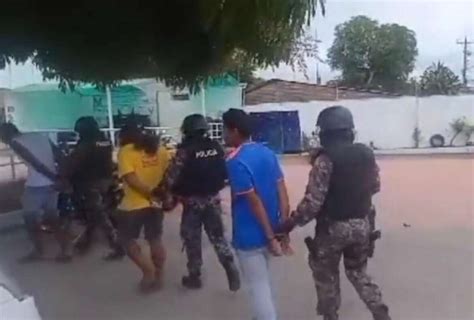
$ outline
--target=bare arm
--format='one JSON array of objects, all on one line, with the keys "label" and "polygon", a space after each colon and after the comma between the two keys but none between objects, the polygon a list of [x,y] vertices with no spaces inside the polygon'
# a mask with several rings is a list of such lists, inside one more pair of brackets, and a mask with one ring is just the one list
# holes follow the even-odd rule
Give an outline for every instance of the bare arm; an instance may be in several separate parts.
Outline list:
[{"label": "bare arm", "polygon": [[272,226],[269,219],[265,208],[260,198],[255,191],[256,190],[252,190],[245,194],[245,195],[250,204],[251,210],[259,222],[263,229],[268,240],[272,240],[275,237]]},{"label": "bare arm", "polygon": [[149,198],[151,197],[152,190],[147,186],[141,182],[137,175],[133,172],[127,174],[123,176],[124,181],[128,184],[127,185],[141,194],[146,197]]},{"label": "bare arm", "polygon": [[19,143],[13,141],[10,145],[11,149],[22,159],[33,167],[37,171],[51,180],[54,181],[57,179],[57,175],[47,167],[32,154],[28,149],[24,147]]}]

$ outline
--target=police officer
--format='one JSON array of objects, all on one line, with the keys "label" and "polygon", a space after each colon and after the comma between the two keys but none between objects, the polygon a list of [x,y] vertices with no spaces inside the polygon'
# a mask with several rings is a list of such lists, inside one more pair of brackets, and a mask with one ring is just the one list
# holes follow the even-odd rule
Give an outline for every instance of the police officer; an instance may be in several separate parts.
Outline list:
[{"label": "police officer", "polygon": [[106,260],[118,259],[124,256],[125,252],[119,244],[117,237],[117,233],[110,219],[109,210],[105,204],[107,194],[113,182],[113,166],[112,155],[113,147],[111,143],[100,130],[97,122],[93,117],[88,116],[77,119],[75,126],[75,130],[79,135],[79,141],[72,152],[65,161],[63,171],[63,175],[73,185],[75,203],[76,209],[84,212],[86,219],[86,230],[76,239],[75,248],[83,253],[90,248],[96,228],[100,226],[108,239],[111,250],[105,257]]},{"label": "police officer", "polygon": [[234,258],[230,247],[224,236],[223,222],[221,218],[222,210],[220,202],[219,191],[225,187],[226,171],[224,153],[220,144],[207,137],[208,125],[204,117],[198,114],[193,114],[184,119],[181,129],[183,138],[159,188],[162,194],[168,190],[180,199],[183,205],[183,209],[180,234],[183,240],[187,256],[187,267],[190,275],[182,277],[182,285],[191,289],[198,289],[202,287],[201,277],[202,255],[201,235],[203,226],[227,275],[230,291],[237,291],[240,287],[240,277],[234,262]]},{"label": "police officer", "polygon": [[313,273],[318,299],[317,312],[327,320],[337,320],[340,303],[339,262],[343,256],[346,275],[376,320],[390,320],[387,306],[383,302],[380,289],[365,272],[368,258],[371,228],[368,217],[372,204],[371,198],[380,188],[378,169],[372,150],[365,145],[354,143],[354,124],[351,112],[343,106],[333,106],[322,111],[319,115],[317,122],[322,149],[315,159],[310,175],[305,195],[290,219],[280,226],[281,233],[288,233],[297,225],[302,226],[316,218],[317,222],[315,239],[306,241],[310,250],[309,265]]}]

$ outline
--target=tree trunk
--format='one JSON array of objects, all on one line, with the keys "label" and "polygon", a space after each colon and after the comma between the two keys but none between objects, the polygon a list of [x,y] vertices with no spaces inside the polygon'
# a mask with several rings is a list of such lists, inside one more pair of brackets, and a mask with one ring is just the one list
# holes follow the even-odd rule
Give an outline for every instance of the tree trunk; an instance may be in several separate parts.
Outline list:
[{"label": "tree trunk", "polygon": [[374,71],[370,71],[369,69],[368,73],[369,71],[369,76],[367,81],[366,83],[366,87],[370,87],[370,85],[373,80],[375,73]]}]

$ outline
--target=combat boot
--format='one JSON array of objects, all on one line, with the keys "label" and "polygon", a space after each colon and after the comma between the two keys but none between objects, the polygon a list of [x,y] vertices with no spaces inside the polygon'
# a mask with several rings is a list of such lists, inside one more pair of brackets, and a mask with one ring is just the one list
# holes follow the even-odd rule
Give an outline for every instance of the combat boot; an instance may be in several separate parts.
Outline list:
[{"label": "combat boot", "polygon": [[190,289],[201,289],[202,287],[202,283],[201,278],[199,274],[189,274],[191,275],[185,276],[182,279],[182,285],[187,288]]},{"label": "combat boot", "polygon": [[335,314],[329,314],[323,315],[323,320],[338,320],[339,318],[337,313],[333,313]]},{"label": "combat boot", "polygon": [[230,261],[231,262],[227,262],[223,265],[227,276],[230,291],[235,292],[239,290],[240,288],[240,279],[239,272],[234,262]]}]

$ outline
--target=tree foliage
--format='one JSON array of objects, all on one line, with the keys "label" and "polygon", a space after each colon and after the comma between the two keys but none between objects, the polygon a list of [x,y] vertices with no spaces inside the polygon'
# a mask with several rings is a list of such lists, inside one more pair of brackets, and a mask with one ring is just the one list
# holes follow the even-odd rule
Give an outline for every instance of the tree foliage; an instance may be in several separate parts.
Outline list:
[{"label": "tree foliage", "polygon": [[291,62],[294,45],[303,33],[304,28],[314,14],[318,4],[324,9],[324,0],[149,0],[94,0],[59,1],[45,0],[19,0],[15,1],[3,1],[0,13],[0,68],[11,62],[21,63],[29,59],[39,68],[45,78],[58,80],[64,85],[80,82],[91,82],[99,84],[112,84],[118,81],[140,77],[156,77],[172,85],[194,84],[210,76],[220,74],[229,70],[235,65],[235,55],[242,52],[252,64],[261,67],[275,66],[282,62]]},{"label": "tree foliage", "polygon": [[381,24],[365,16],[357,16],[344,23],[337,26],[335,30],[335,39],[328,53],[329,63],[332,68],[342,71],[342,83],[351,86],[373,88],[383,88],[389,90],[396,90],[405,84],[409,75],[413,70],[416,57],[418,53],[415,32],[403,26],[396,24]]},{"label": "tree foliage", "polygon": [[442,63],[438,62],[433,64],[425,70],[420,80],[420,87],[422,95],[452,95],[457,94],[460,90],[462,86],[459,77],[450,69]]},{"label": "tree foliage", "polygon": [[[284,62],[288,65],[295,71],[302,72],[304,76],[308,79],[307,71],[308,69],[307,62],[307,58],[315,58],[319,59],[317,40],[307,34],[302,34],[300,37],[288,42],[287,51],[285,54]],[[251,84],[261,81],[261,79],[255,76],[255,72],[261,66],[256,62],[247,53],[240,50],[236,50],[229,66],[229,73],[244,82]]]}]

